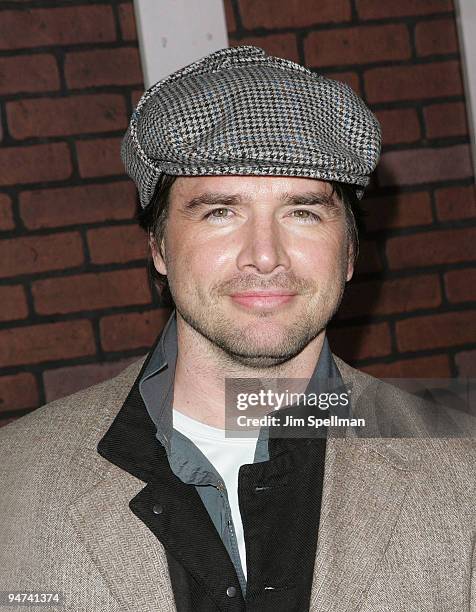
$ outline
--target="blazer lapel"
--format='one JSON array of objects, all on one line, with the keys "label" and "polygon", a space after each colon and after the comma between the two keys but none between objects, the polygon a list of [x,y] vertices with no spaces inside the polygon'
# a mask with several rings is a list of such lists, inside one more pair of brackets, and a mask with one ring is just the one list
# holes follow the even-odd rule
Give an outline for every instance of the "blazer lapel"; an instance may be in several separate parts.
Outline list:
[{"label": "blazer lapel", "polygon": [[359,610],[364,596],[381,561],[400,512],[413,473],[393,464],[376,450],[369,448],[367,440],[334,439],[328,440],[327,447],[322,505],[317,552],[311,596],[311,612],[343,612]]},{"label": "blazer lapel", "polygon": [[129,612],[155,609],[164,612],[176,612],[173,593],[170,581],[165,551],[162,545],[146,526],[129,510],[129,503],[147,484],[122,469],[113,466],[97,484],[68,507],[68,514],[87,550],[110,588],[111,592],[123,608]]},{"label": "blazer lapel", "polygon": [[[323,493],[317,551],[311,595],[311,612],[354,612],[360,609],[387,547],[415,472],[419,464],[419,456],[414,447],[401,439],[387,438],[358,438],[351,434],[343,438],[337,427],[331,427],[328,432]],[[335,358],[346,386],[352,387],[352,397],[362,393],[367,380],[363,375]]]},{"label": "blazer lapel", "polygon": [[[78,497],[67,507],[67,515],[113,595],[126,612],[138,612],[154,609],[164,612],[176,612],[165,550],[163,546],[150,530],[130,509],[130,505],[146,488],[154,471],[157,458],[157,448],[154,425],[146,413],[139,408],[136,382],[150,359],[150,353],[145,362],[139,361],[128,368],[116,378],[106,401],[98,404],[94,413],[97,419],[97,423],[89,423],[83,446],[75,455],[71,477],[78,481]],[[81,474],[85,471],[94,473],[97,477],[94,485],[79,494],[81,483]]]}]

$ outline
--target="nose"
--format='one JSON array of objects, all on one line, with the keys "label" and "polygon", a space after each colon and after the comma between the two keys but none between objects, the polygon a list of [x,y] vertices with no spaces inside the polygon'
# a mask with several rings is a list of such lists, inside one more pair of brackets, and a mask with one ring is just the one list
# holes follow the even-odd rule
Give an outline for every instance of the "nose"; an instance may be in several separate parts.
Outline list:
[{"label": "nose", "polygon": [[247,268],[263,274],[269,274],[279,267],[286,269],[290,269],[290,259],[286,247],[284,234],[277,221],[270,214],[264,213],[247,221],[242,228],[242,246],[238,255],[237,261],[237,265],[240,270],[246,271]]}]

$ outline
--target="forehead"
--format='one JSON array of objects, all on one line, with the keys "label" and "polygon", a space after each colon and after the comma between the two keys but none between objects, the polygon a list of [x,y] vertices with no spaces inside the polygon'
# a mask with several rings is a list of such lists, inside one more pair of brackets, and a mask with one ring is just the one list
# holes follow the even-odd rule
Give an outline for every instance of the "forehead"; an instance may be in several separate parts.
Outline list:
[{"label": "forehead", "polygon": [[282,199],[286,196],[290,196],[313,192],[320,194],[331,195],[332,187],[330,183],[316,179],[279,176],[248,176],[230,175],[226,176],[204,176],[191,177],[180,176],[174,183],[170,193],[171,199],[178,202],[188,200],[200,194],[209,193],[218,193],[239,195],[244,199],[251,201],[256,200],[275,200]]}]

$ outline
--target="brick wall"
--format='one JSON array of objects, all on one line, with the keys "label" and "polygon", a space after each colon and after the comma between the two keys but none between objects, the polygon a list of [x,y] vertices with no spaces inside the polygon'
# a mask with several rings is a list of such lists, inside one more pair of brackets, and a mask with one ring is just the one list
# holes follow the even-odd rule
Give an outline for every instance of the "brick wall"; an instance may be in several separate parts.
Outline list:
[{"label": "brick wall", "polygon": [[[0,3],[2,30],[0,45],[0,385],[0,422],[4,424],[47,401],[113,375],[131,360],[145,352],[169,314],[149,287],[144,269],[145,239],[133,221],[135,194],[133,183],[123,174],[118,147],[134,104],[143,88],[131,2],[73,0],[66,2],[12,0]],[[382,121],[385,142],[384,157],[363,208],[368,212],[358,271],[330,333],[336,352],[360,368],[382,376],[451,376],[475,373],[475,201],[453,8],[449,0],[277,0],[225,0],[230,44],[256,43],[272,53],[301,62],[319,71],[347,82],[366,99]]]},{"label": "brick wall", "polygon": [[150,290],[144,269],[145,237],[134,221],[135,187],[124,174],[119,154],[120,142],[135,103],[143,88],[132,2],[70,2],[0,2],[2,30],[0,41],[1,144],[0,155],[0,416],[4,423],[47,401],[112,375],[147,347],[155,330],[160,329],[166,313]]}]

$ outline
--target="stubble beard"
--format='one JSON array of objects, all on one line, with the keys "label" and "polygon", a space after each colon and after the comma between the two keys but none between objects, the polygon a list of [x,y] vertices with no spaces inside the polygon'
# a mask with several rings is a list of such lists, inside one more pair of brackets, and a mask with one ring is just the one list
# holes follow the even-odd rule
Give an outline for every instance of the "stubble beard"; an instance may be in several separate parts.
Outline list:
[{"label": "stubble beard", "polygon": [[[323,331],[335,314],[341,302],[345,286],[345,277],[341,276],[330,291],[321,290],[316,299],[299,317],[283,326],[277,341],[270,341],[270,334],[265,325],[261,331],[257,332],[255,323],[237,327],[236,321],[222,312],[219,298],[206,298],[195,291],[195,300],[175,301],[177,311],[188,325],[227,355],[230,360],[242,366],[259,369],[273,367],[288,361],[303,351],[307,345]],[[272,311],[263,311],[256,314],[257,320],[273,317]],[[207,309],[198,305],[209,304]]]}]

